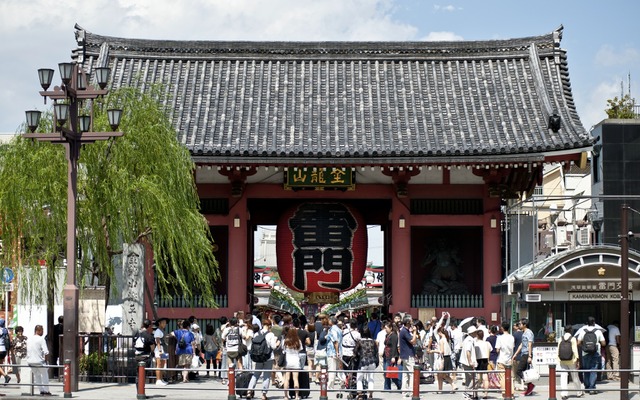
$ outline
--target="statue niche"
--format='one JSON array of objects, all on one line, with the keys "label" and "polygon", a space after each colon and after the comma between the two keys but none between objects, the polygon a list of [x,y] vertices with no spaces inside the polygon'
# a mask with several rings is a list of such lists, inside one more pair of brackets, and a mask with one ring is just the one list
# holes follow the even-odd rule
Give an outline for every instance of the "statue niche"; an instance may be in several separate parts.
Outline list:
[{"label": "statue niche", "polygon": [[462,263],[462,259],[459,254],[458,248],[450,244],[443,238],[438,238],[434,245],[428,248],[420,265],[427,273],[422,286],[422,294],[468,294],[469,290],[463,281],[463,275],[460,269]]}]

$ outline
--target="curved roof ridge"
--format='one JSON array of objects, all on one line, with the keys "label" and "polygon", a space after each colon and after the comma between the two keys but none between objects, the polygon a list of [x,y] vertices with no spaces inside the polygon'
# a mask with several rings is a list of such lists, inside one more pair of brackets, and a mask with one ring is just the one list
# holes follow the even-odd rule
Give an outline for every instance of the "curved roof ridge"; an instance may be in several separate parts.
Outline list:
[{"label": "curved roof ridge", "polygon": [[259,54],[274,56],[331,56],[354,56],[359,55],[369,57],[375,56],[396,58],[405,56],[410,57],[415,55],[450,56],[458,54],[480,54],[484,53],[503,54],[522,53],[525,57],[532,43],[542,50],[553,51],[558,41],[557,30],[543,35],[519,38],[465,41],[229,41],[207,40],[168,40],[125,38],[94,34],[76,25],[77,36],[83,36],[87,49],[96,48],[107,42],[114,51],[123,50],[131,52],[155,53],[194,54],[250,56],[254,57]]}]

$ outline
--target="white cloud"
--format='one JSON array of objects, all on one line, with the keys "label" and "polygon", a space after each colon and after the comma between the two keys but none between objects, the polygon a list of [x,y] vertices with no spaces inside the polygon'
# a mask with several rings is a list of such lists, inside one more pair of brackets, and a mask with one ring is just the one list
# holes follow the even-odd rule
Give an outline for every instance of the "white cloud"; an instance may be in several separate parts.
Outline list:
[{"label": "white cloud", "polygon": [[442,31],[438,32],[431,32],[421,40],[428,41],[459,41],[463,40],[463,37],[452,32]]},{"label": "white cloud", "polygon": [[435,4],[434,6],[434,10],[437,11],[453,12],[455,11],[462,10],[462,7],[457,7],[453,5],[441,5]]},{"label": "white cloud", "polygon": [[607,108],[607,100],[618,96],[619,98],[621,92],[620,83],[622,79],[621,78],[616,80],[614,79],[598,84],[592,91],[591,89],[585,99],[576,95],[576,104],[584,104],[578,108],[579,114],[584,127],[588,130],[593,126],[607,118],[607,116],[604,110]]},{"label": "white cloud", "polygon": [[631,65],[640,62],[640,51],[638,48],[630,47],[621,48],[617,49],[610,45],[603,45],[598,50],[595,56],[595,61],[597,66],[606,67]]},{"label": "white cloud", "polygon": [[0,68],[0,103],[7,106],[0,115],[0,131],[13,131],[24,119],[24,110],[34,108],[43,109],[42,100],[38,94],[37,68],[54,67],[58,62],[67,61],[76,45],[73,26],[77,23],[89,31],[101,35],[134,38],[187,40],[326,41],[397,41],[417,39],[418,29],[413,25],[397,20],[394,16],[396,4],[395,0],[232,0],[64,0],[64,7],[54,4],[53,0],[0,0],[0,54],[4,55]]}]

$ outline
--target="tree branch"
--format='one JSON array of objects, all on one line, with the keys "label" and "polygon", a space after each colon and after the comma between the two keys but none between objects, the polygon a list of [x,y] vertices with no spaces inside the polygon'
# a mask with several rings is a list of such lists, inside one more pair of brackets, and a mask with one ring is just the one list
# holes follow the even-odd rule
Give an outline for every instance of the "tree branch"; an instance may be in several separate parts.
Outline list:
[{"label": "tree branch", "polygon": [[139,234],[135,242],[139,242],[142,238],[144,238],[148,236],[152,233],[152,229],[151,227],[147,227],[143,232]]}]

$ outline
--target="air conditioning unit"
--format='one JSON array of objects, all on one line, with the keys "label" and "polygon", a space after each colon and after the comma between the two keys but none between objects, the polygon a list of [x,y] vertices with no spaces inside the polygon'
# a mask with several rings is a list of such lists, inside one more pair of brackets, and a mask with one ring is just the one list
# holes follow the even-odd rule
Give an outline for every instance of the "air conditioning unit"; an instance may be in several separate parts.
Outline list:
[{"label": "air conditioning unit", "polygon": [[526,294],[525,297],[525,301],[528,302],[541,302],[541,294],[536,294],[530,293],[532,294]]}]

